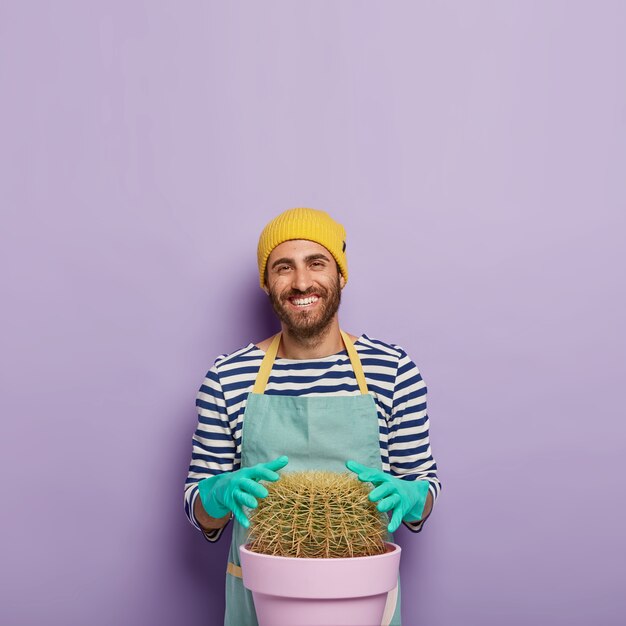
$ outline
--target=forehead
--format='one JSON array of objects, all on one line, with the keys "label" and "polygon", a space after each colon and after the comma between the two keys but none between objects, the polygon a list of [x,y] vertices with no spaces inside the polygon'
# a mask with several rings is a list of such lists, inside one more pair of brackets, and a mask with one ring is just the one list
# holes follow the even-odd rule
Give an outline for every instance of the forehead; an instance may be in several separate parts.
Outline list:
[{"label": "forehead", "polygon": [[285,258],[291,258],[297,260],[302,259],[307,256],[315,254],[323,254],[332,260],[332,255],[325,247],[318,243],[309,240],[299,239],[297,240],[289,240],[280,244],[273,249],[268,259],[268,266],[274,259]]}]

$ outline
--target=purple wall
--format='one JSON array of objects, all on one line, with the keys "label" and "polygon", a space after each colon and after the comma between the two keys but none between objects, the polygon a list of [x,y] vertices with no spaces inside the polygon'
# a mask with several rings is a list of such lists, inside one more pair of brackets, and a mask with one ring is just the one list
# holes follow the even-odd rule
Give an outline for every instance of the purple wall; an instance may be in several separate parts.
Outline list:
[{"label": "purple wall", "polygon": [[624,468],[624,239],[626,192],[626,9],[623,2],[165,2],[4,1],[0,7],[0,203],[2,207],[2,372],[2,527],[0,623],[10,625],[169,626],[176,623],[217,624],[221,621],[227,539],[207,545],[184,518],[182,496],[195,422],[195,393],[216,356],[265,337],[278,328],[257,283],[256,242],[268,219],[292,205],[326,209],[347,227],[350,277],[341,312],[342,327],[404,346],[419,366],[428,385],[432,443],[445,489],[422,535],[402,530],[404,613],[406,626],[625,624]]}]

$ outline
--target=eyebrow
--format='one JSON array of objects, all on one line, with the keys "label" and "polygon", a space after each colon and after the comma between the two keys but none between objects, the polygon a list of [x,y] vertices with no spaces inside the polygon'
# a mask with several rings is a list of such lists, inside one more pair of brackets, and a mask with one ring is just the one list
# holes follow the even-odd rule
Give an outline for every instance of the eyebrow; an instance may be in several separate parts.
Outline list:
[{"label": "eyebrow", "polygon": [[[327,256],[322,253],[317,253],[315,254],[309,255],[304,258],[304,261],[308,263],[313,260],[320,259],[330,262],[330,260]],[[278,265],[284,263],[294,264],[294,258],[282,257],[272,263],[271,268],[272,270]]]}]

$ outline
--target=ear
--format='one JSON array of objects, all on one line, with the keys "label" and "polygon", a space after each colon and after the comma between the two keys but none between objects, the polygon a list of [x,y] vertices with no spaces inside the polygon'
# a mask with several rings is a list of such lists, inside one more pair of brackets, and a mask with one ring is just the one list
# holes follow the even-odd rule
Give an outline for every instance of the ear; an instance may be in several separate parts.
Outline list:
[{"label": "ear", "polygon": [[339,279],[340,277],[340,283],[341,289],[343,289],[346,283],[346,282],[343,275],[344,274],[340,274]]}]

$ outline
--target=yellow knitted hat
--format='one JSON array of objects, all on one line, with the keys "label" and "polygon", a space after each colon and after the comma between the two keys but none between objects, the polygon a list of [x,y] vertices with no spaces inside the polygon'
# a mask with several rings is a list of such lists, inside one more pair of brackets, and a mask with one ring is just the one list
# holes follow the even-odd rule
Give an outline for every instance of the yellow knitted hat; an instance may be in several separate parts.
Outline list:
[{"label": "yellow knitted hat", "polygon": [[324,211],[308,208],[294,208],[283,212],[267,224],[260,235],[257,252],[260,282],[261,287],[264,288],[264,275],[267,262],[272,250],[280,244],[288,240],[299,239],[304,239],[316,242],[323,246],[333,255],[346,282],[348,278],[348,274],[346,252],[346,232],[343,226],[334,220]]}]

